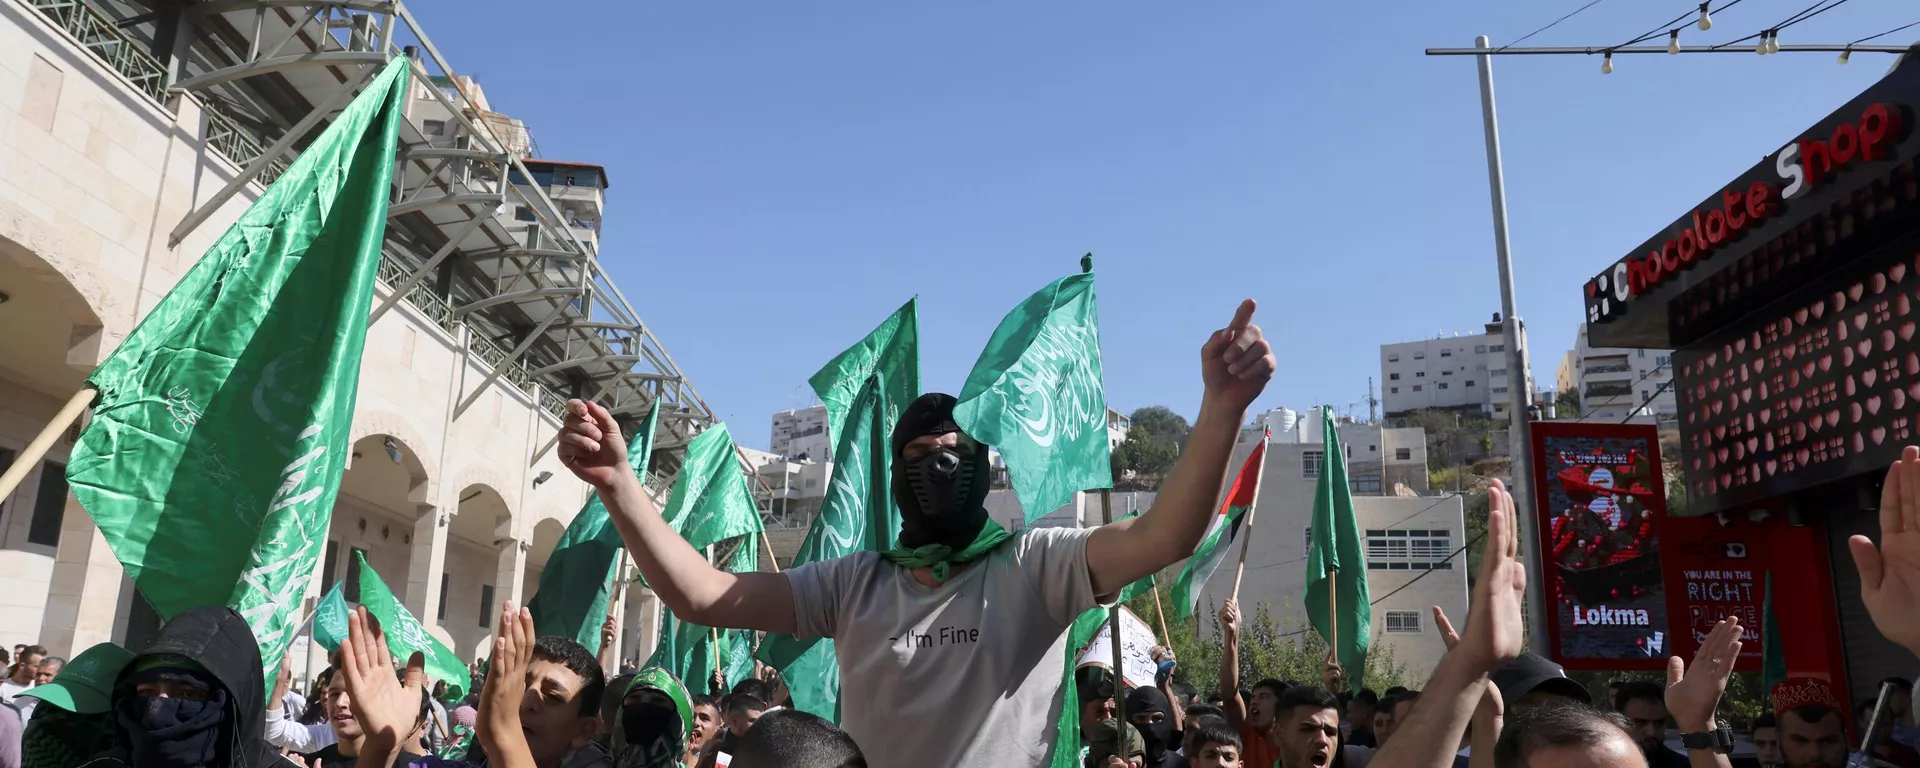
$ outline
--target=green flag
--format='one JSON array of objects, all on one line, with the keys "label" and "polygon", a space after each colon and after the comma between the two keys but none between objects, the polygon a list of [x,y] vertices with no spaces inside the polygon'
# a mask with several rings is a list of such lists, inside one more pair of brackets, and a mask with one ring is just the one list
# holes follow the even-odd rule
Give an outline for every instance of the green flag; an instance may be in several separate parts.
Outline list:
[{"label": "green flag", "polygon": [[1111,487],[1112,469],[1103,390],[1093,273],[1087,272],[1058,279],[1024,301],[1003,319],[979,357],[958,398],[954,421],[970,436],[997,449],[1009,468],[1011,483],[1029,523],[1069,502],[1077,491]]},{"label": "green flag", "polygon": [[1782,637],[1775,608],[1770,569],[1765,578],[1762,614],[1762,681],[1761,690],[1763,694],[1770,697],[1775,686],[1787,678],[1788,670],[1784,648],[1781,643]]},{"label": "green flag", "polygon": [[[864,339],[835,358],[812,377],[810,383],[828,409],[828,431],[834,446],[834,463],[827,494],[793,562],[794,566],[846,556],[861,551],[879,551],[891,547],[900,526],[899,512],[888,487],[891,469],[890,430],[900,411],[920,393],[917,322],[917,299],[908,301]],[[838,722],[839,669],[832,639],[816,638],[802,640],[791,635],[769,634],[761,644],[759,658],[782,672],[796,708]]]},{"label": "green flag", "polygon": [[[698,690],[706,691],[717,659],[727,686],[753,675],[753,630],[720,630],[679,620],[669,610],[664,616],[660,644],[649,664],[656,664],[673,672]],[[723,549],[721,568],[733,574],[759,571],[757,540],[752,536],[741,536]]]},{"label": "green flag", "polygon": [[1080,705],[1074,675],[1079,654],[1098,634],[1100,629],[1112,615],[1108,608],[1092,608],[1082,613],[1069,628],[1064,657],[1062,661],[1063,671],[1061,686],[1062,704],[1055,728],[1056,733],[1048,768],[1081,768],[1081,752]]},{"label": "green flag", "polygon": [[[549,557],[535,593],[527,605],[539,634],[570,636],[593,653],[599,654],[601,639],[600,632],[613,591],[613,580],[623,542],[601,499],[594,493],[570,524]],[[627,447],[629,466],[644,482],[660,408],[657,401]]]},{"label": "green flag", "polygon": [[763,532],[764,528],[726,425],[715,423],[697,436],[687,447],[683,463],[663,516],[668,524],[698,550],[731,538]]},{"label": "green flag", "polygon": [[1304,603],[1311,625],[1329,644],[1356,690],[1362,681],[1365,659],[1370,643],[1370,599],[1364,550],[1348,483],[1345,453],[1330,408],[1322,408],[1323,457],[1315,492],[1306,577],[1307,586]]},{"label": "green flag", "polygon": [[[458,699],[470,679],[465,666],[455,654],[426,630],[397,599],[366,560],[363,553],[356,551],[354,555],[359,576],[359,603],[379,621],[392,655],[403,660],[418,652],[423,654],[427,677],[447,682],[449,699]],[[490,617],[489,625],[497,622],[497,617]]]},{"label": "green flag", "polygon": [[397,133],[407,92],[409,59],[397,56],[196,263],[88,380],[97,391],[91,421],[71,451],[67,480],[144,598],[164,620],[199,606],[232,605],[247,621],[260,645],[267,687],[271,686],[297,623],[296,610],[315,571],[350,448],[350,428],[372,294],[386,220]]},{"label": "green flag", "polygon": [[349,629],[348,622],[349,609],[343,596],[342,583],[336,582],[316,606],[314,615],[313,632],[313,639],[330,653],[338,649],[342,640],[347,638]]}]

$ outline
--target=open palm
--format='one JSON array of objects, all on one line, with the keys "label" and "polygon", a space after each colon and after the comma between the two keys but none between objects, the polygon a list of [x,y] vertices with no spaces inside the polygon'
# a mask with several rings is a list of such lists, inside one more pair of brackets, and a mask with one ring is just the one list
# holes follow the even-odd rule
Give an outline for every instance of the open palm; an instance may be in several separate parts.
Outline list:
[{"label": "open palm", "polygon": [[1851,536],[1849,546],[1860,574],[1862,599],[1880,632],[1889,639],[1916,653],[1920,653],[1920,448],[1909,446],[1904,450],[1902,459],[1890,468],[1883,486],[1880,510],[1881,540],[1878,547],[1866,536]]},{"label": "open palm", "polygon": [[1490,484],[1488,525],[1481,574],[1475,588],[1465,633],[1457,646],[1470,654],[1488,670],[1519,656],[1525,639],[1522,620],[1526,577],[1524,566],[1518,559],[1518,534],[1517,514],[1513,500],[1502,482],[1495,480]]}]

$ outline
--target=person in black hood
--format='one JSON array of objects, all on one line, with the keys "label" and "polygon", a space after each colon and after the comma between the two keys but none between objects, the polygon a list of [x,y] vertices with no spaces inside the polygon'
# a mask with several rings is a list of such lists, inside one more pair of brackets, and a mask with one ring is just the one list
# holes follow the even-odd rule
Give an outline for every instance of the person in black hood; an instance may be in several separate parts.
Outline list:
[{"label": "person in black hood", "polygon": [[[1104,445],[1107,412],[1087,385],[1099,377],[1090,327],[1052,324],[1023,337],[1019,315],[1009,316],[957,397],[922,393],[916,364],[917,311],[911,303],[815,379],[831,413],[836,450],[845,449],[828,489],[837,557],[814,560],[778,573],[732,573],[716,569],[665,520],[631,468],[619,422],[601,404],[569,400],[558,444],[558,459],[598,494],[635,562],[664,605],[689,624],[779,633],[780,651],[803,651],[814,638],[831,638],[843,689],[839,723],[874,767],[1039,765],[1054,751],[1059,711],[1079,716],[1079,702],[1060,664],[1074,620],[1132,583],[1191,555],[1208,529],[1248,407],[1271,379],[1276,362],[1247,301],[1199,349],[1204,394],[1181,458],[1148,511],[1094,528],[1029,527],[1012,534],[990,519],[984,504],[992,478],[989,445],[1007,450],[1016,489],[1055,462],[1084,457],[1083,445]],[[1047,288],[1053,307],[1092,301],[1090,276],[1075,275]],[[1024,504],[1052,507],[1062,502],[1028,488]],[[886,449],[871,450],[885,431]]]},{"label": "person in black hood", "polygon": [[1174,721],[1169,700],[1163,692],[1157,688],[1143,685],[1132,689],[1126,694],[1125,709],[1130,723],[1139,731],[1145,746],[1145,768],[1173,768],[1186,765],[1184,761],[1176,752],[1180,745],[1173,732]]},{"label": "person in black hood", "polygon": [[262,738],[266,694],[261,654],[253,633],[239,613],[228,607],[206,607],[187,610],[168,622],[150,645],[121,671],[115,682],[111,703],[115,730],[122,744],[89,760],[81,768],[290,768],[291,764]]}]

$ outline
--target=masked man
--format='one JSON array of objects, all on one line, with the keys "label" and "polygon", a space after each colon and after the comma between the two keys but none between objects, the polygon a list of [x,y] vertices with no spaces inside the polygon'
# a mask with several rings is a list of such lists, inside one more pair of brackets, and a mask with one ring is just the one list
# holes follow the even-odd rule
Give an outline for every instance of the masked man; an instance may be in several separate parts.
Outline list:
[{"label": "masked man", "polygon": [[658,667],[649,667],[633,677],[621,700],[617,716],[612,728],[612,755],[615,768],[666,768],[683,765],[687,751],[686,745],[694,710],[684,687],[669,673]]},{"label": "masked man", "polygon": [[1130,583],[1190,555],[1207,528],[1248,405],[1264,388],[1274,369],[1273,355],[1253,320],[1254,302],[1244,302],[1227,328],[1215,332],[1201,350],[1205,395],[1181,462],[1160,489],[1155,506],[1145,514],[1094,529],[1029,529],[1015,536],[990,521],[982,504],[992,477],[986,448],[956,426],[950,395],[926,394],[906,408],[893,428],[891,490],[903,518],[897,546],[885,553],[865,552],[773,573],[729,573],[717,570],[667,525],[630,468],[618,426],[604,408],[572,400],[560,439],[560,459],[598,492],[647,581],[677,617],[701,625],[833,638],[842,677],[841,724],[875,768],[942,766],[1013,768],[1042,765],[1054,742],[1067,630],[1075,618]]}]

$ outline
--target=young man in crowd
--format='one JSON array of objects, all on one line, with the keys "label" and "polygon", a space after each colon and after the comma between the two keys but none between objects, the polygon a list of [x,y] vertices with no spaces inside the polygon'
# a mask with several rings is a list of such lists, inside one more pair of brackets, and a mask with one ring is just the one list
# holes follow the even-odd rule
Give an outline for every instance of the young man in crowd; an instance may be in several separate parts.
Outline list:
[{"label": "young man in crowd", "polygon": [[[1891,738],[1889,724],[1882,724],[1883,731],[1876,743],[1873,755],[1875,761],[1900,768],[1920,768],[1920,754],[1916,754],[1913,749]],[[1864,738],[1870,724],[1876,703],[1875,699],[1862,699],[1856,703],[1853,711],[1856,717],[1855,732]],[[1865,761],[1857,759],[1853,762],[1864,764]],[[1859,755],[1861,750],[1855,749],[1855,756]]]},{"label": "young man in crowd", "polygon": [[1194,768],[1240,768],[1243,764],[1241,757],[1242,741],[1222,716],[1201,716],[1191,719],[1183,746],[1183,751],[1188,765]]},{"label": "young man in crowd", "polygon": [[[1248,406],[1267,384],[1276,363],[1253,318],[1255,304],[1243,301],[1228,327],[1213,334],[1201,348],[1203,401],[1180,461],[1147,513],[1088,530],[1034,528],[1012,535],[989,520],[984,504],[992,475],[988,447],[958,427],[953,396],[928,393],[907,406],[892,427],[890,489],[902,522],[895,548],[808,564],[780,573],[728,573],[715,568],[668,525],[631,470],[617,423],[600,405],[570,400],[559,442],[559,459],[598,493],[645,579],[676,616],[696,624],[834,638],[842,679],[842,724],[875,766],[1034,766],[1045,761],[1053,745],[1067,630],[1073,620],[1131,583],[1191,555],[1205,532]],[[947,639],[932,647],[906,641],[931,634]]]},{"label": "young man in crowd", "polygon": [[[605,685],[603,672],[594,656],[573,640],[558,636],[534,637],[531,615],[505,602],[481,698],[477,736],[478,751],[460,762],[429,755],[412,761],[410,765],[432,768],[482,764],[496,768],[559,768],[568,755],[594,739],[600,729],[599,706]],[[395,678],[386,640],[377,621],[362,607],[349,614],[349,637],[342,642],[340,675],[345,677],[355,714],[367,736],[360,747],[359,768],[386,768],[403,764],[396,760],[409,720],[426,694],[423,656],[416,652],[408,662],[404,682]]]},{"label": "young man in crowd", "polygon": [[1548,703],[1571,703],[1591,704],[1591,695],[1583,686],[1567,677],[1562,667],[1537,654],[1526,653],[1508,662],[1492,674],[1491,681],[1498,689],[1508,711],[1517,712]]},{"label": "young man in crowd", "polygon": [[1357,746],[1373,748],[1378,746],[1373,727],[1374,716],[1379,704],[1378,696],[1373,690],[1363,688],[1346,700],[1347,743]]},{"label": "young man in crowd", "polygon": [[1181,747],[1175,728],[1175,720],[1171,702],[1161,689],[1142,685],[1130,690],[1125,699],[1125,709],[1129,721],[1142,738],[1144,753],[1143,768],[1184,768],[1186,762],[1177,752]]},{"label": "young man in crowd", "polygon": [[1229,597],[1218,614],[1222,635],[1222,656],[1218,683],[1228,724],[1241,736],[1243,746],[1242,759],[1249,766],[1272,766],[1281,754],[1268,735],[1273,727],[1277,702],[1287,686],[1279,680],[1264,679],[1254,685],[1251,696],[1243,697],[1238,687],[1239,671],[1238,658],[1241,615],[1236,599]]},{"label": "young man in crowd", "polygon": [[866,768],[867,763],[858,745],[843,731],[824,719],[809,713],[788,709],[770,711],[750,729],[733,755],[732,768]]},{"label": "young man in crowd", "polygon": [[1754,719],[1751,725],[1751,736],[1755,749],[1755,760],[1760,768],[1782,768],[1783,760],[1776,715],[1770,713],[1764,713]]},{"label": "young man in crowd", "polygon": [[1340,707],[1337,697],[1323,689],[1311,686],[1295,686],[1286,690],[1276,703],[1271,738],[1281,754],[1274,768],[1328,768],[1339,761],[1347,768],[1365,768],[1375,752],[1367,748],[1341,744]]},{"label": "young man in crowd", "polygon": [[[1491,673],[1519,656],[1523,637],[1521,604],[1528,574],[1518,559],[1518,526],[1512,498],[1496,480],[1490,487],[1488,522],[1481,573],[1475,584],[1466,631],[1450,644],[1416,706],[1376,757],[1381,764],[1398,768],[1440,768],[1451,762],[1474,716],[1485,701]],[[1548,768],[1601,765],[1637,768],[1646,764],[1625,721],[1617,715],[1561,703],[1522,709],[1506,719],[1498,745],[1475,743],[1473,753],[1480,757],[1493,748],[1496,766],[1538,766]],[[1731,616],[1717,624],[1702,643],[1690,669],[1678,657],[1670,660],[1664,703],[1690,741],[1689,760],[1692,768],[1728,768],[1727,758],[1700,738],[1715,729],[1716,711],[1740,652],[1741,626]]]},{"label": "young man in crowd", "polygon": [[258,643],[244,619],[230,607],[200,607],[181,612],[168,621],[145,650],[122,668],[113,685],[109,708],[114,712],[112,747],[83,764],[83,768],[281,768],[289,765],[276,749],[261,738],[266,689]]},{"label": "young man in crowd", "polygon": [[1632,732],[1650,768],[1681,768],[1689,764],[1687,758],[1668,748],[1665,743],[1669,715],[1665,700],[1665,690],[1659,685],[1644,681],[1623,682],[1614,689],[1612,703],[1614,710],[1628,721]]},{"label": "young man in crowd", "polygon": [[[308,764],[317,759],[325,766],[339,766],[343,768],[356,762],[366,735],[359,720],[355,716],[351,698],[347,692],[344,676],[335,675],[318,706],[324,706],[328,723],[338,740],[305,755]],[[416,718],[399,754],[398,763],[404,765],[422,757],[424,753],[405,748],[406,744],[418,738],[422,730],[428,726],[428,709],[423,696]]]},{"label": "young man in crowd", "polygon": [[739,741],[767,710],[770,706],[754,692],[741,691],[727,695],[725,700],[726,708],[723,719],[724,729],[719,735],[719,750],[731,754],[738,746]]},{"label": "young man in crowd", "polygon": [[[301,754],[314,753],[334,744],[340,738],[333,728],[331,712],[322,707],[323,717],[310,722],[299,714],[293,714],[287,707],[287,694],[291,690],[292,676],[292,659],[290,654],[283,662],[277,676],[274,690],[267,700],[263,736],[270,744]],[[330,666],[321,676],[328,679],[329,689],[322,689],[321,696],[325,698],[337,675],[327,675],[334,668]]]},{"label": "young man in crowd", "polygon": [[1908,747],[1920,750],[1920,729],[1916,725],[1912,703],[1913,683],[1907,679],[1899,677],[1890,677],[1882,681],[1882,685],[1892,685],[1892,690],[1888,698],[1888,704],[1892,711],[1889,734],[1893,740]]},{"label": "young man in crowd", "polygon": [[14,662],[6,679],[0,681],[0,702],[13,703],[14,697],[34,686],[39,665],[47,654],[46,649],[37,645],[32,646],[19,646],[13,658]]},{"label": "young man in crowd", "polygon": [[1780,745],[1783,759],[1789,768],[1845,768],[1848,764],[1849,748],[1844,719],[1836,708],[1816,704],[1790,708],[1778,714]]}]

